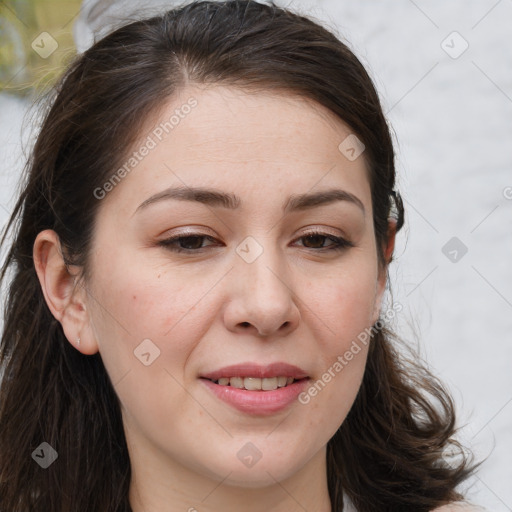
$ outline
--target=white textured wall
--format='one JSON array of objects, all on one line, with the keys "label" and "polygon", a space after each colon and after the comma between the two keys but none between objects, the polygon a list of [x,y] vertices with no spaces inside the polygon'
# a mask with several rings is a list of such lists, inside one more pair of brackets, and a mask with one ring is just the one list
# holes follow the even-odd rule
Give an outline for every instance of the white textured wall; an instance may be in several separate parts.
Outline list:
[{"label": "white textured wall", "polygon": [[[478,455],[491,454],[469,490],[469,498],[495,512],[512,511],[512,260],[512,16],[512,0],[435,1],[389,0],[384,1],[296,0],[284,2],[279,5],[287,5],[326,21],[348,40],[375,80],[396,135],[399,188],[405,201],[407,220],[405,229],[399,236],[395,262],[391,269],[393,295],[406,308],[398,320],[397,331],[414,344],[418,337],[422,352],[453,392],[460,412],[461,440],[472,445]],[[19,126],[25,105],[0,93],[0,223],[6,219],[13,187],[19,168]],[[461,246],[442,248],[454,236],[468,249],[462,257]]]}]

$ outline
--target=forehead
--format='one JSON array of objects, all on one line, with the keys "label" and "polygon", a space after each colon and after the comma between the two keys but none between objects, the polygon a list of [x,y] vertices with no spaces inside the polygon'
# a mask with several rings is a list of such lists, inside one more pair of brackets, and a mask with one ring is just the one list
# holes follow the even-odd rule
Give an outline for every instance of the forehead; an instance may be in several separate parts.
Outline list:
[{"label": "forehead", "polygon": [[161,105],[146,123],[126,158],[128,172],[111,195],[127,203],[140,202],[148,196],[170,186],[208,186],[232,190],[242,195],[255,194],[265,201],[270,200],[269,192],[291,190],[297,193],[305,192],[316,187],[342,186],[366,203],[369,190],[364,154],[355,159],[349,159],[339,146],[349,137],[353,137],[350,127],[322,105],[305,98],[281,92],[251,92],[224,86],[186,87]]},{"label": "forehead", "polygon": [[[179,95],[162,106],[157,119],[152,121],[157,127],[171,119],[173,112],[185,110],[185,106],[192,98],[197,104],[189,113],[181,116],[177,125],[173,127],[172,131],[163,135],[180,155],[185,143],[186,147],[196,149],[199,153],[225,160],[228,157],[248,157],[273,161],[284,161],[319,158],[324,159],[336,152],[341,139],[350,134],[350,128],[325,107],[309,99],[288,93],[265,91],[253,92],[222,86],[212,86],[204,88],[190,88],[180,91]],[[188,152],[187,156],[192,157],[194,152]]]}]

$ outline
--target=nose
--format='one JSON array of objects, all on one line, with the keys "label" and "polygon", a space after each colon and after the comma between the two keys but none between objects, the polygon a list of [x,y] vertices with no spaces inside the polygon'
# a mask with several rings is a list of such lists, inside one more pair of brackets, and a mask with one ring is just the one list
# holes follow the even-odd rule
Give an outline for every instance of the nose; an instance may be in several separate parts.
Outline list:
[{"label": "nose", "polygon": [[264,250],[254,261],[249,262],[235,253],[233,272],[229,273],[231,281],[230,292],[224,312],[224,321],[227,328],[232,332],[257,335],[263,337],[283,336],[291,333],[299,326],[300,314],[297,304],[297,298],[293,291],[293,283],[290,277],[291,273],[279,250],[270,248],[268,243]]}]

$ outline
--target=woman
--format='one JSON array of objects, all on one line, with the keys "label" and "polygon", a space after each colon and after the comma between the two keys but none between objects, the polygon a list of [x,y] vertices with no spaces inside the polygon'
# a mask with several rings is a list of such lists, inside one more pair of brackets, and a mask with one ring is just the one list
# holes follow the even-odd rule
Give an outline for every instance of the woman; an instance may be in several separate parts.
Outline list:
[{"label": "woman", "polygon": [[28,165],[27,179],[7,229],[17,228],[1,277],[12,267],[1,353],[5,370],[0,399],[0,511],[232,511],[391,511],[472,510],[455,488],[475,470],[455,439],[455,414],[452,400],[439,381],[422,366],[399,355],[386,322],[400,311],[400,304],[385,304],[384,293],[396,235],[403,223],[403,205],[396,190],[393,145],[375,88],[360,62],[340,40],[313,21],[276,6],[239,1],[196,2],[154,18],[129,24],[99,41],[74,62],[58,86]]}]

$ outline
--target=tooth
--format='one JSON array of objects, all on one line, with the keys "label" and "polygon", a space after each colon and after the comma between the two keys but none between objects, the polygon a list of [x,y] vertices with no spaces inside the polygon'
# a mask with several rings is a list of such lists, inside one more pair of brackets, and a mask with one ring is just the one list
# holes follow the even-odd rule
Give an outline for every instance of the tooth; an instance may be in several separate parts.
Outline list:
[{"label": "tooth", "polygon": [[287,378],[283,376],[277,378],[277,383],[278,387],[282,387],[286,386],[287,382]]},{"label": "tooth", "polygon": [[244,387],[248,390],[261,390],[262,388],[262,380],[261,378],[257,378],[245,377],[243,383],[244,381]]},{"label": "tooth", "polygon": [[241,389],[244,387],[244,379],[240,377],[231,377],[230,380],[230,384],[231,386],[236,388]]},{"label": "tooth", "polygon": [[268,391],[287,386],[293,382],[295,378],[289,377],[282,376],[278,377],[267,378],[245,377],[222,377],[215,381],[219,385],[227,386],[230,385],[234,388],[252,390],[261,390]]},{"label": "tooth", "polygon": [[275,378],[265,378],[261,379],[261,389],[264,390],[273,390],[277,389],[278,386],[277,381],[277,377],[273,377]]}]

